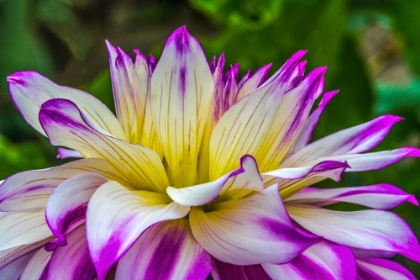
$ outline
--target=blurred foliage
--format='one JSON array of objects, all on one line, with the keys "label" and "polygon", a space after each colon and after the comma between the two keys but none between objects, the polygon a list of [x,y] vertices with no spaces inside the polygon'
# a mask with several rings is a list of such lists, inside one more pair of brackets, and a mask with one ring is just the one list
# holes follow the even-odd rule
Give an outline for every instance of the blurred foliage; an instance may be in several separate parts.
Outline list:
[{"label": "blurred foliage", "polygon": [[[85,0],[0,0],[0,78],[0,135],[0,156],[3,161],[0,179],[22,170],[40,168],[56,164],[51,148],[46,149],[46,142],[22,121],[16,110],[11,109],[11,101],[8,95],[5,77],[15,71],[31,69],[42,73],[63,84],[78,87],[93,94],[113,109],[112,95],[104,39],[108,39],[128,51],[139,47],[144,54],[151,51],[158,55],[166,37],[173,29],[186,24],[193,35],[198,36],[208,56],[226,54],[227,64],[240,63],[240,75],[250,69],[256,70],[264,64],[273,63],[272,74],[297,49],[307,49],[308,70],[323,65],[328,65],[325,90],[340,89],[340,93],[335,97],[322,116],[315,135],[318,138],[344,128],[365,122],[381,114],[388,113],[402,116],[407,119],[396,126],[377,150],[392,149],[404,146],[420,146],[420,37],[417,32],[420,27],[420,1],[376,0],[271,0],[258,1],[220,0],[139,1],[133,0],[111,1]],[[374,184],[384,182],[392,183],[420,197],[420,176],[416,176],[420,166],[420,160],[408,159],[382,170],[360,174],[345,174],[339,183],[327,181],[320,184],[325,187]],[[412,205],[403,205],[396,210],[413,228],[420,238],[419,210]],[[403,262],[420,278],[420,268],[405,257],[397,259]]]}]

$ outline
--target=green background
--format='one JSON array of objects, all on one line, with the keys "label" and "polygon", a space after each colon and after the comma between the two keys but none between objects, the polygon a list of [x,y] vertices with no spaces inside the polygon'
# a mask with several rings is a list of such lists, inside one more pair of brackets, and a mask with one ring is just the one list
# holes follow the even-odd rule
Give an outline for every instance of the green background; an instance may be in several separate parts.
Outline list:
[{"label": "green background", "polygon": [[[14,107],[7,89],[6,76],[16,71],[33,70],[40,72],[56,82],[89,91],[111,107],[113,103],[104,39],[108,39],[128,52],[137,47],[145,54],[152,53],[158,56],[166,37],[177,27],[186,25],[190,32],[201,40],[209,60],[215,55],[225,52],[228,65],[240,62],[240,75],[251,69],[255,70],[262,65],[273,63],[272,72],[279,68],[292,53],[299,49],[308,49],[308,69],[327,64],[326,90],[339,89],[341,93],[332,100],[321,119],[314,138],[318,138],[344,128],[365,122],[383,113],[395,114],[404,117],[405,121],[398,123],[377,150],[393,149],[404,146],[420,146],[420,37],[418,33],[420,26],[420,1],[392,0],[385,1],[375,0],[255,0],[241,1],[237,0],[143,1],[125,0],[119,1],[81,0],[0,0],[0,106],[0,179],[19,171],[47,167],[61,163],[55,158],[57,150],[25,123]],[[365,185],[386,182],[398,186],[420,198],[420,159],[406,159],[399,163],[379,171],[354,174],[345,174],[339,183],[328,181],[322,183],[324,187]],[[395,211],[403,217],[420,238],[420,212],[418,208],[409,204],[398,207]],[[396,258],[420,278],[420,266],[407,258]],[[346,205],[340,205],[340,209],[357,209]]]}]

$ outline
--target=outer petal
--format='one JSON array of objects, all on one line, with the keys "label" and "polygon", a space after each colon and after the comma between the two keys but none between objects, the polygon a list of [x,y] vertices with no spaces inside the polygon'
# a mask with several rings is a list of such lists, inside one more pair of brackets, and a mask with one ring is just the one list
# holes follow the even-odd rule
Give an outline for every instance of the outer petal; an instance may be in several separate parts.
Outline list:
[{"label": "outer petal", "polygon": [[16,280],[21,279],[21,276],[25,268],[25,267],[30,260],[33,255],[33,253],[29,253],[21,257],[1,268],[0,269],[0,279],[11,280]]},{"label": "outer petal", "polygon": [[301,133],[292,148],[289,154],[292,154],[299,150],[303,148],[309,143],[311,139],[316,126],[321,115],[325,108],[331,100],[338,92],[338,90],[324,93],[323,97],[318,106],[309,116],[304,125]]},{"label": "outer petal", "polygon": [[313,184],[328,178],[339,181],[343,172],[349,167],[346,162],[334,161],[326,161],[305,167],[287,168],[282,168],[261,174],[263,175],[265,186],[269,186],[273,184],[279,184],[282,198],[284,199],[306,187],[309,185]]},{"label": "outer petal", "polygon": [[11,176],[0,185],[0,211],[16,212],[19,211],[37,211],[45,208],[45,206],[51,194],[60,183],[69,178],[76,175],[87,172],[93,172],[101,174],[111,180],[117,180],[121,182],[126,182],[126,178],[121,178],[121,176],[114,168],[114,167],[104,160],[100,159],[82,159],[65,164],[57,167],[46,169],[21,172]]},{"label": "outer petal", "polygon": [[319,158],[337,155],[352,154],[362,153],[375,147],[384,139],[394,124],[403,119],[399,117],[391,115],[384,115],[371,121],[351,128],[345,129],[313,142],[286,159],[281,165],[285,167],[302,165],[304,163],[310,162]]},{"label": "outer petal", "polygon": [[43,211],[37,211],[39,212],[21,213],[10,213],[0,218],[0,251],[6,250],[11,248],[30,244],[50,238],[52,235],[45,221]]},{"label": "outer petal", "polygon": [[214,268],[212,272],[212,278],[215,280],[252,280],[256,279],[261,280],[271,280],[272,278],[268,276],[268,275],[260,264],[256,265],[244,266],[235,265],[214,259]]},{"label": "outer petal", "polygon": [[72,101],[78,106],[89,121],[91,123],[117,138],[125,139],[124,133],[118,121],[109,109],[101,102],[90,94],[83,92],[79,90],[57,85],[46,78],[35,72],[26,71],[24,72],[18,72],[11,75],[7,78],[9,83],[9,88],[12,97],[15,104],[26,121],[37,130],[41,133],[45,135],[44,131],[39,122],[38,115],[41,105],[48,100],[56,98],[64,98]]},{"label": "outer petal", "polygon": [[277,168],[292,145],[303,125],[303,121],[308,115],[314,99],[314,94],[325,69],[316,69],[296,88],[284,95],[298,61],[299,55],[295,55],[285,64],[283,72],[277,79],[261,87],[252,94],[233,105],[220,120],[214,129],[210,141],[210,181],[233,169],[237,161],[244,154],[252,154],[256,159],[262,172],[268,171]]},{"label": "outer petal", "polygon": [[152,226],[144,232],[131,248],[118,263],[116,274],[116,279],[126,280],[127,279],[176,279],[195,280],[206,279],[212,268],[212,262],[211,258],[208,254],[195,240],[190,231],[188,221],[185,219],[160,223]]},{"label": "outer petal", "polygon": [[415,280],[416,278],[413,274],[404,267],[397,263],[389,260],[383,259],[357,259],[357,272],[358,276],[362,279],[383,280],[381,279],[404,280]]},{"label": "outer petal", "polygon": [[250,155],[246,155],[241,158],[241,167],[235,170],[213,182],[203,184],[179,189],[171,187],[167,187],[167,193],[176,203],[187,206],[200,206],[208,203],[219,197],[220,195],[229,191],[238,190],[243,190],[260,191],[264,189],[264,183],[260,175],[254,158]]},{"label": "outer petal", "polygon": [[48,265],[51,258],[52,252],[47,251],[42,248],[40,248],[32,257],[29,262],[26,266],[24,270],[20,279],[21,280],[26,280],[41,279],[43,278],[41,277],[45,275],[44,273],[45,269]]},{"label": "outer petal", "polygon": [[198,155],[203,134],[209,111],[209,105],[213,99],[214,83],[206,58],[197,40],[189,35],[185,27],[180,27],[168,38],[161,57],[152,76],[151,83],[151,98],[152,114],[157,134],[162,144],[164,153],[168,166],[172,184],[176,187],[192,185],[196,182],[196,172],[190,172],[197,169]]},{"label": "outer petal", "polygon": [[262,265],[266,272],[270,275],[272,279],[296,279],[319,280],[333,280],[337,279],[344,280],[352,280],[356,279],[356,263],[352,251],[347,247],[334,244],[326,241],[323,241],[310,247],[300,255],[289,263],[280,265],[270,264],[264,264]]},{"label": "outer petal", "polygon": [[[135,193],[128,190],[116,182],[108,182],[101,186],[93,195],[88,205],[87,218],[87,238],[92,260],[96,268],[99,280],[103,279],[110,268],[114,263],[120,259],[136,240],[142,232],[155,223],[166,220],[171,220],[181,218],[188,214],[190,207],[181,206],[173,202],[165,195],[155,194],[153,195],[147,192],[141,192]],[[105,217],[102,213],[106,213]]]},{"label": "outer petal", "polygon": [[377,209],[391,209],[406,201],[418,206],[418,202],[414,196],[406,193],[402,190],[394,186],[387,184],[378,184],[376,185],[356,187],[351,187],[328,189],[321,189],[308,187],[288,198],[287,201],[291,203],[318,206],[324,206],[334,204],[340,202],[345,202],[358,204]]},{"label": "outer petal", "polygon": [[301,253],[308,247],[319,241],[319,238],[300,232],[293,226],[280,198],[277,185],[273,185],[259,193],[241,200],[217,203],[211,206],[208,212],[204,212],[202,208],[193,207],[190,213],[190,222],[193,235],[201,246],[214,257],[221,261],[239,265],[250,265],[264,263],[284,263],[290,261]]},{"label": "outer petal", "polygon": [[111,163],[121,174],[129,180],[133,187],[136,187],[151,190],[162,189],[166,188],[169,184],[163,165],[158,155],[153,151],[147,148],[120,140],[103,134],[90,127],[84,120],[75,104],[67,100],[59,99],[55,99],[47,102],[42,105],[40,115],[41,122],[53,145],[57,145],[66,146],[77,150],[84,154],[105,159]]},{"label": "outer petal", "polygon": [[420,248],[417,239],[407,224],[394,213],[378,210],[366,210],[350,212],[335,211],[314,207],[297,206],[287,205],[287,209],[293,219],[306,229],[315,234],[322,236],[327,239],[337,243],[356,248],[378,250],[396,252],[420,262]]},{"label": "outer petal", "polygon": [[49,237],[51,238],[44,239],[40,241],[26,245],[15,247],[10,248],[5,250],[0,250],[0,268],[4,267],[8,264],[21,257],[37,250],[47,243],[48,242],[53,239],[53,236]]},{"label": "outer petal", "polygon": [[239,89],[239,90],[236,97],[236,102],[240,101],[242,99],[247,96],[259,87],[263,83],[265,82],[268,76],[269,71],[271,68],[272,64],[269,64],[262,67],[255,72],[252,76],[252,77],[247,80],[243,84]]},{"label": "outer petal", "polygon": [[67,280],[71,280],[75,279],[80,280],[90,280],[94,278],[95,274],[95,269],[90,259],[89,252],[86,241],[86,229],[84,225],[82,225],[69,234],[67,237],[68,245],[57,247],[52,255],[46,275],[46,279],[56,280],[54,279]]},{"label": "outer petal", "polygon": [[101,175],[94,173],[84,173],[70,178],[61,183],[53,192],[47,204],[45,211],[45,216],[48,224],[51,230],[58,240],[54,243],[61,245],[67,245],[65,234],[85,221],[87,205],[91,197],[98,187],[108,181]]}]

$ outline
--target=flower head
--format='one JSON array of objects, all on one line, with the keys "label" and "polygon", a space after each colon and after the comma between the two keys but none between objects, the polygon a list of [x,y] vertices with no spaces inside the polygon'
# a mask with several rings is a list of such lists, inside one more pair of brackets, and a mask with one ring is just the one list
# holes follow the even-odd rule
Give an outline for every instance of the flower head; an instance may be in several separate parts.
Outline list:
[{"label": "flower head", "polygon": [[[18,277],[45,277],[53,279],[105,279],[112,270],[116,279],[204,279],[211,273],[215,279],[246,277],[251,279],[308,277],[308,270],[318,274],[320,278],[353,279],[358,276],[389,273],[411,274],[399,265],[383,259],[383,255],[399,253],[420,262],[418,241],[408,226],[394,214],[384,211],[405,201],[417,204],[416,199],[393,186],[381,185],[326,190],[308,187],[327,178],[338,180],[342,172],[379,169],[408,156],[420,156],[419,149],[408,147],[385,152],[364,153],[377,145],[400,118],[387,115],[310,143],[311,136],[321,113],[336,91],[323,93],[325,67],[318,68],[305,75],[304,51],[298,51],[268,80],[269,64],[253,73],[249,72],[238,82],[238,63],[223,74],[225,60],[223,54],[209,65],[198,41],[181,26],[168,38],[159,62],[148,60],[136,49],[134,61],[120,49],[107,42],[116,112],[116,118],[106,106],[85,92],[57,85],[35,72],[19,72],[8,77],[12,98],[26,121],[59,147],[59,158],[78,157],[83,158],[50,169],[22,172],[7,178],[0,186],[0,274],[13,272]],[[365,210],[357,212],[339,212],[321,208],[339,202],[356,203],[379,210]],[[311,111],[314,101],[321,97],[318,107]]]}]

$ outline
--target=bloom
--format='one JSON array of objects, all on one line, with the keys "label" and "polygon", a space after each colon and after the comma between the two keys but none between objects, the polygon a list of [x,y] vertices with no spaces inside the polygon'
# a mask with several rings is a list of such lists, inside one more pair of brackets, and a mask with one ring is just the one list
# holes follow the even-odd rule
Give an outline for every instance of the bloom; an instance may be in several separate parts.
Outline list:
[{"label": "bloom", "polygon": [[[390,193],[374,187],[360,187],[359,191],[344,189],[325,191],[306,187],[327,178],[338,180],[343,171],[363,171],[381,168],[409,156],[419,156],[419,149],[408,147],[386,152],[364,153],[377,145],[400,118],[388,115],[310,143],[311,134],[323,109],[336,92],[323,93],[325,67],[318,68],[305,75],[304,51],[297,52],[271,77],[267,79],[270,66],[264,66],[252,75],[248,73],[237,83],[238,65],[233,66],[223,75],[224,55],[209,65],[198,41],[182,26],[168,38],[159,61],[147,60],[137,49],[134,61],[120,49],[107,43],[116,111],[116,117],[101,103],[87,93],[57,85],[35,72],[19,72],[8,77],[12,97],[26,121],[50,140],[51,144],[72,149],[59,151],[61,157],[75,155],[84,158],[59,166],[44,170],[22,172],[9,177],[0,186],[0,272],[24,278],[35,275],[55,279],[104,279],[112,270],[116,279],[204,279],[211,273],[215,279],[230,279],[234,276],[261,279],[265,277],[277,278],[311,269],[323,277],[350,279],[373,271],[372,266],[384,267],[383,255],[398,253],[419,261],[420,253],[417,240],[407,225],[392,213],[378,211],[386,230],[377,226],[357,223],[347,228],[337,222],[337,214],[320,207],[343,200],[362,204],[368,194],[384,194],[375,202],[369,202],[368,207],[388,209],[406,200],[414,202],[414,198],[393,187]],[[351,221],[362,216],[371,223],[372,219],[365,211],[362,215],[351,213],[339,214]],[[382,252],[378,257],[363,258],[365,251]],[[317,108],[311,112],[314,101],[322,95],[322,99]],[[351,237],[346,239],[336,234],[340,230]],[[351,242],[356,236],[359,242]]]}]

